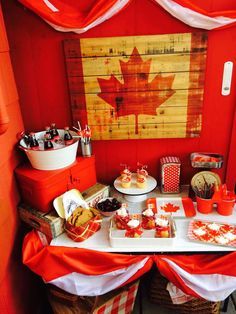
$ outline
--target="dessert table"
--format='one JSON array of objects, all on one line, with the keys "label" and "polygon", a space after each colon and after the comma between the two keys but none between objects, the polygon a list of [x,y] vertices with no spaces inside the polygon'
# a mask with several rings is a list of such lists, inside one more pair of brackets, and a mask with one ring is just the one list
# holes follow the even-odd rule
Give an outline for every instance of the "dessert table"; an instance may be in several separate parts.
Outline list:
[{"label": "dessert table", "polygon": [[[161,244],[161,238],[158,245],[125,247],[111,247],[109,240],[109,228],[110,222],[109,218],[104,218],[101,229],[92,236],[83,242],[77,243],[68,238],[65,233],[48,242],[46,236],[37,231],[33,230],[25,236],[23,247],[23,263],[34,272],[43,278],[44,282],[52,284],[72,294],[87,296],[95,296],[103,294],[134,281],[146,273],[155,265],[163,276],[186,294],[211,301],[221,301],[230,295],[236,288],[235,248],[224,246],[206,244],[190,241],[187,236],[187,231],[189,223],[193,218],[175,218],[176,228],[176,236],[170,245]],[[232,224],[236,219],[236,206],[231,216],[221,216],[215,212],[205,215],[197,213],[194,218],[207,220],[214,222],[222,222]],[[140,213],[146,206],[146,201],[128,204],[130,213]],[[154,190],[147,197],[161,197],[159,190]],[[122,195],[115,191],[113,196],[122,201]],[[139,237],[132,240],[139,240]],[[182,197],[187,196],[183,193]]]},{"label": "dessert table", "polygon": [[[191,218],[174,218],[176,227],[176,235],[171,244],[161,244],[161,239],[156,246],[132,247],[111,247],[109,240],[109,234],[110,218],[106,217],[103,218],[101,229],[91,237],[83,242],[75,242],[72,240],[64,233],[51,241],[50,245],[55,246],[61,246],[82,248],[104,252],[134,253],[138,252],[147,253],[149,252],[162,253],[189,253],[228,252],[235,251],[235,248],[225,246],[202,243],[189,240],[187,235],[189,223],[192,219],[208,220],[215,222],[231,223],[236,222],[236,205],[233,211],[233,215],[229,216],[221,216],[215,210],[210,214],[202,214],[196,211],[196,216]],[[128,202],[121,193],[114,191],[111,193],[122,202],[127,202],[129,211],[131,214],[140,213],[146,206],[146,200],[139,202]],[[167,195],[160,194],[158,189],[156,189],[152,192],[147,194],[147,198],[162,197],[167,197]],[[187,196],[186,187],[181,196]],[[140,239],[135,239],[133,240],[137,241]],[[173,194],[170,198],[175,196]]]}]

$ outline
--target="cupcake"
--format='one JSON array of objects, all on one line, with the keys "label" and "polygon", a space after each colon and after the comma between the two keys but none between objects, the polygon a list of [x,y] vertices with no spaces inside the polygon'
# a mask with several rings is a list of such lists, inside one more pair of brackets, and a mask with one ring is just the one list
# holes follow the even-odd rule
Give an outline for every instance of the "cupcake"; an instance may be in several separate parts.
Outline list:
[{"label": "cupcake", "polygon": [[129,169],[130,168],[126,167],[121,171],[120,176],[121,174],[121,178],[126,177],[131,177],[131,173],[132,174]]},{"label": "cupcake", "polygon": [[156,217],[155,222],[156,229],[155,236],[155,237],[162,238],[169,238],[170,236],[170,227],[168,219],[165,217]]},{"label": "cupcake", "polygon": [[144,177],[137,177],[137,179],[136,183],[138,188],[145,188],[147,183],[147,179]]},{"label": "cupcake", "polygon": [[124,188],[130,188],[131,184],[131,177],[129,176],[125,176],[121,178],[121,186]]},{"label": "cupcake", "polygon": [[137,219],[131,219],[127,224],[127,229],[125,235],[125,237],[134,238],[140,238],[143,232],[141,229],[140,221]]},{"label": "cupcake", "polygon": [[114,219],[117,229],[119,229],[123,230],[127,228],[127,224],[130,220],[129,212],[128,211],[126,207],[126,204],[122,204],[121,208],[117,210],[115,216],[114,214]]},{"label": "cupcake", "polygon": [[138,178],[142,177],[147,178],[148,177],[148,173],[147,170],[142,167],[141,169],[137,169],[137,176]]},{"label": "cupcake", "polygon": [[154,214],[151,208],[149,208],[145,209],[142,213],[142,228],[145,229],[154,229],[155,227],[155,221]]}]

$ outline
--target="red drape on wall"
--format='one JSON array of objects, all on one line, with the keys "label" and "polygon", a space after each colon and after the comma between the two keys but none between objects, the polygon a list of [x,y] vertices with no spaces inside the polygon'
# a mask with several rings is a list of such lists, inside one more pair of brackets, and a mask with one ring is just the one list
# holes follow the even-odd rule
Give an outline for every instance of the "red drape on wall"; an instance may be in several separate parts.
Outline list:
[{"label": "red drape on wall", "polygon": [[[54,28],[59,31],[67,32],[72,31],[76,33],[83,33],[109,19],[121,11],[134,0],[99,0],[86,2],[86,6],[81,7],[81,4],[79,4],[70,0],[65,1],[57,0],[42,0],[38,1],[24,0],[18,0],[24,5],[35,12]],[[161,6],[172,15],[183,22],[191,26],[210,30],[211,29],[217,29],[235,24],[236,22],[236,8],[228,9],[223,11],[211,12],[203,9],[192,1],[184,0],[151,0]]]}]

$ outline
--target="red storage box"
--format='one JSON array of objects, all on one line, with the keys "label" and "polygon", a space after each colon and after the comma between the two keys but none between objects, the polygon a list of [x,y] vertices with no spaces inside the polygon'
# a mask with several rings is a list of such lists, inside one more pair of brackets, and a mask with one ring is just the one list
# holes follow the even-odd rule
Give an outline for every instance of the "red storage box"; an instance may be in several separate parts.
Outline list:
[{"label": "red storage box", "polygon": [[34,169],[29,163],[19,166],[15,171],[21,194],[22,200],[27,204],[43,212],[48,212],[53,209],[53,199],[62,194],[66,191],[75,188],[82,192],[96,183],[95,157],[93,156],[89,158],[78,157],[73,164],[65,168],[59,170],[45,171]]}]

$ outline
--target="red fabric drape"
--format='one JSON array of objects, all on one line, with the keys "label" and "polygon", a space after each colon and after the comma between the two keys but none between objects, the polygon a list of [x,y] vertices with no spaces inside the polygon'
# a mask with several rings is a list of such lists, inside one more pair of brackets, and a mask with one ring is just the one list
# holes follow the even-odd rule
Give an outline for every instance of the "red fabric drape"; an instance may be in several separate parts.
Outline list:
[{"label": "red fabric drape", "polygon": [[54,11],[46,4],[46,1],[40,0],[41,1],[35,0],[19,0],[22,4],[33,11],[42,18],[51,23],[58,26],[66,28],[71,28],[82,29],[95,21],[102,16],[115,5],[118,3],[118,8],[115,13],[116,15],[121,9],[125,8],[120,4],[127,2],[128,5],[133,0],[123,1],[111,0],[107,0],[85,1],[82,6],[80,1],[74,1],[66,0],[68,1],[54,0],[49,2],[58,10]]},{"label": "red fabric drape", "polygon": [[197,4],[196,5],[196,1],[182,0],[174,0],[174,2],[175,2],[182,6],[190,9],[197,12],[210,17],[225,16],[223,17],[235,18],[236,16],[236,6],[235,4],[235,8],[229,9],[230,10],[216,11],[208,11],[202,8]]},{"label": "red fabric drape", "polygon": [[[67,247],[47,246],[43,246],[41,241],[36,231],[33,231],[26,235],[23,245],[23,263],[25,264],[38,275],[42,276],[45,281],[50,281],[60,276],[63,276],[73,272],[81,273],[87,275],[100,275],[112,271],[125,268],[135,263],[142,261],[147,255],[137,255],[113,254],[85,249],[78,249]],[[143,274],[151,268],[153,261],[150,259],[144,269],[139,272],[137,278]]]},{"label": "red fabric drape", "polygon": [[101,252],[87,249],[82,249],[66,247],[56,247],[42,244],[42,241],[37,231],[32,231],[24,238],[23,249],[23,263],[29,267],[32,271],[39,275],[47,282],[54,284],[63,289],[72,293],[76,293],[83,290],[84,295],[90,295],[95,291],[94,280],[96,281],[96,291],[102,294],[120,286],[124,285],[137,279],[148,271],[149,271],[154,262],[162,275],[184,292],[189,295],[196,297],[201,297],[211,301],[223,300],[236,289],[236,273],[235,260],[236,252],[221,254],[167,255],[132,255]]},{"label": "red fabric drape", "polygon": [[[77,33],[82,33],[93,27],[98,25],[121,11],[129,5],[133,0],[91,0],[81,5],[81,3],[70,0],[65,1],[59,0],[18,0],[24,5],[33,11],[51,25],[51,26],[60,31],[73,31]],[[198,27],[205,29],[219,29],[231,26],[235,24],[236,12],[236,6],[235,8],[219,11],[208,11],[202,8],[193,1],[187,0],[150,0],[166,9],[171,14],[183,22],[191,26]],[[182,8],[186,8],[191,10],[191,14],[183,12]],[[203,19],[196,14],[194,13],[200,13],[203,17]],[[211,20],[206,22],[205,18],[213,19]],[[180,6],[177,11],[176,4]],[[189,19],[188,18],[187,14],[190,14]]]}]

